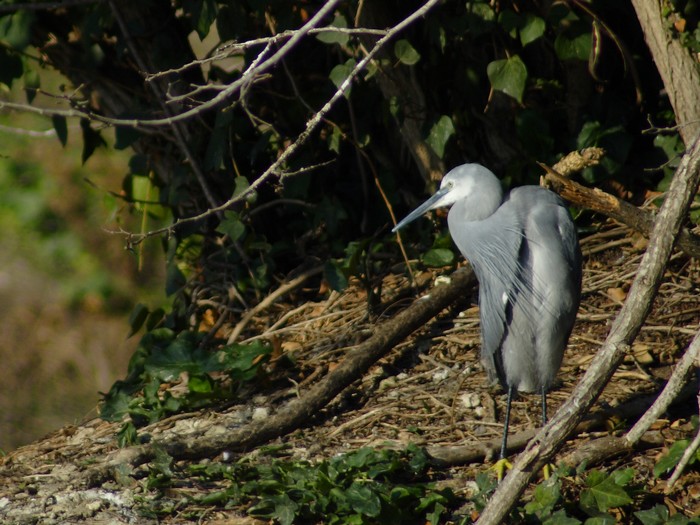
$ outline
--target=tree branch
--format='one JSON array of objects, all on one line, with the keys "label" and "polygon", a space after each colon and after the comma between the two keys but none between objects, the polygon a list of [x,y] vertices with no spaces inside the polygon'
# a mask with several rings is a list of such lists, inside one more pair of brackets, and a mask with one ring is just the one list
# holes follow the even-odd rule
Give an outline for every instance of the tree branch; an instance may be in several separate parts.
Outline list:
[{"label": "tree branch", "polygon": [[[562,176],[558,171],[541,163],[537,163],[547,172],[545,179],[553,190],[573,205],[579,208],[601,213],[641,233],[647,237],[651,234],[654,224],[654,213],[640,209],[629,203],[597,188],[590,189]],[[678,235],[678,247],[691,257],[700,258],[700,238],[684,227]]]},{"label": "tree branch", "polygon": [[113,475],[112,470],[124,464],[138,465],[152,459],[157,449],[164,450],[173,457],[179,459],[213,457],[225,451],[238,451],[250,448],[290,432],[307,422],[348,386],[363,376],[379,359],[383,357],[412,332],[428,323],[443,310],[464,296],[465,290],[475,282],[474,274],[469,266],[452,273],[450,285],[438,285],[431,289],[428,295],[414,302],[407,308],[377,327],[371,337],[357,345],[344,350],[345,359],[331,372],[299,398],[293,400],[278,409],[276,413],[263,421],[253,421],[242,426],[236,415],[231,421],[223,420],[217,427],[226,431],[214,431],[203,437],[201,430],[198,434],[179,435],[171,440],[118,450],[108,456],[102,464],[94,467],[88,474],[94,481]]},{"label": "tree branch", "polygon": [[482,525],[503,523],[536,471],[551,460],[566,438],[597,398],[638,333],[649,311],[683,220],[695,195],[700,177],[700,137],[698,137],[684,155],[657,218],[650,240],[627,299],[613,325],[607,339],[567,401],[516,460],[512,469],[497,489],[477,522]]}]

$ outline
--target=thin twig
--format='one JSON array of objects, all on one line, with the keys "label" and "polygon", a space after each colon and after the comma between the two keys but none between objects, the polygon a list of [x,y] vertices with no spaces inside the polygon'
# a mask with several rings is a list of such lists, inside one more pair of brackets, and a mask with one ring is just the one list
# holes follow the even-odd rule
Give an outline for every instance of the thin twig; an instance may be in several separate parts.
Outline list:
[{"label": "thin twig", "polygon": [[234,328],[228,338],[228,344],[233,344],[245,327],[255,315],[266,309],[284,295],[295,289],[302,284],[309,278],[323,272],[324,266],[318,266],[305,271],[293,279],[283,284],[257,304],[256,306],[248,310],[243,317]]},{"label": "thin twig", "polygon": [[[256,192],[258,188],[274,174],[279,174],[280,168],[308,139],[339,99],[344,96],[353,81],[385,45],[400,32],[425,14],[433,7],[438,4],[440,0],[428,0],[424,5],[395,26],[382,38],[377,42],[372,50],[361,60],[357,64],[337,89],[335,93],[313,117],[307,121],[305,128],[298,136],[296,140],[281,153],[275,161],[242,192],[220,205],[195,216],[179,219],[169,226],[141,234],[129,234],[129,241],[132,245],[137,244],[149,237],[171,233],[184,224],[196,222],[225,210],[237,203],[243,201]],[[261,68],[271,61],[278,62],[282,58],[279,51],[261,66]],[[291,39],[285,46],[289,46]]]},{"label": "thin twig", "polygon": [[686,382],[689,374],[700,354],[700,333],[696,333],[696,335],[680,361],[675,366],[672,374],[663,390],[654,403],[632,428],[627,433],[625,437],[632,445],[638,441],[641,437],[650,427],[666,410]]}]

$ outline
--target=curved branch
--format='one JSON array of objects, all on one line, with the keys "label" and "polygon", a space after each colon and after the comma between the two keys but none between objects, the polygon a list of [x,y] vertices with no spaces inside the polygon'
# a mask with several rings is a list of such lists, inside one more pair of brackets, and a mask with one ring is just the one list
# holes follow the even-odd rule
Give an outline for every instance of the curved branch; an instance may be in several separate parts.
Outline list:
[{"label": "curved branch", "polygon": [[262,421],[254,421],[242,426],[237,416],[230,420],[223,419],[218,426],[221,430],[204,435],[206,428],[197,434],[179,435],[170,441],[160,441],[145,445],[118,450],[108,456],[102,464],[91,469],[87,475],[94,481],[113,475],[113,470],[125,464],[138,465],[153,458],[157,450],[164,450],[173,457],[179,459],[213,457],[225,451],[238,451],[250,448],[292,431],[308,421],[349,385],[363,376],[375,363],[415,330],[424,326],[443,310],[464,296],[465,289],[475,282],[474,274],[469,266],[452,273],[450,285],[439,285],[430,290],[429,294],[414,302],[410,306],[376,328],[372,336],[356,346],[346,349],[345,358],[337,367],[301,397],[293,400],[278,409],[274,415]]},{"label": "curved branch", "polygon": [[537,470],[551,460],[566,438],[597,398],[638,333],[649,311],[682,223],[696,192],[700,178],[700,137],[698,137],[685,154],[671,184],[667,197],[660,210],[649,242],[649,246],[643,258],[627,299],[613,325],[607,339],[567,401],[516,460],[511,471],[499,486],[477,522],[482,525],[491,524],[495,525],[504,521]]}]

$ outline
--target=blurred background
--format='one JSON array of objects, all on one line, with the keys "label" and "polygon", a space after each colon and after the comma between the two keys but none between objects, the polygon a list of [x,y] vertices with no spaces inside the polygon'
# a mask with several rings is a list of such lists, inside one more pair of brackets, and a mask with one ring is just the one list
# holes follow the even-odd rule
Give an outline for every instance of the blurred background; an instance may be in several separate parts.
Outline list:
[{"label": "blurred background", "polygon": [[[49,119],[34,115],[3,112],[0,116],[0,316],[2,322],[0,345],[1,382],[0,387],[0,450],[6,452],[39,438],[61,426],[95,416],[100,391],[106,391],[116,379],[123,377],[137,338],[129,339],[129,315],[136,299],[152,307],[164,304],[163,281],[163,254],[157,245],[149,246],[138,256],[125,249],[125,237],[109,232],[120,225],[138,230],[149,226],[133,215],[117,197],[131,154],[100,146],[85,164],[81,164],[82,137],[79,122],[69,123],[67,145],[62,146]],[[24,92],[20,89],[2,95],[5,99],[27,102]],[[54,80],[59,90],[61,78],[57,75]],[[105,141],[114,140],[105,129]]]}]

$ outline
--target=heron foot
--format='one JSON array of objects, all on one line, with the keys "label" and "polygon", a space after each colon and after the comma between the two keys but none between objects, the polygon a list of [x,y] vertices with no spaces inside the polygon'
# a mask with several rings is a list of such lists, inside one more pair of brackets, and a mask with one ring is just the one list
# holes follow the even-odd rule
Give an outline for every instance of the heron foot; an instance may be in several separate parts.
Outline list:
[{"label": "heron foot", "polygon": [[512,464],[508,460],[508,459],[503,457],[494,463],[495,464],[491,467],[496,473],[499,484],[503,479],[505,475],[505,471],[512,468]]},{"label": "heron foot", "polygon": [[544,480],[548,480],[551,476],[555,469],[554,465],[550,463],[548,463],[543,466],[542,471]]}]

